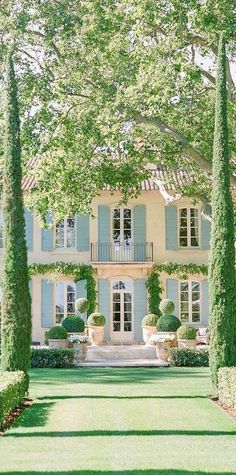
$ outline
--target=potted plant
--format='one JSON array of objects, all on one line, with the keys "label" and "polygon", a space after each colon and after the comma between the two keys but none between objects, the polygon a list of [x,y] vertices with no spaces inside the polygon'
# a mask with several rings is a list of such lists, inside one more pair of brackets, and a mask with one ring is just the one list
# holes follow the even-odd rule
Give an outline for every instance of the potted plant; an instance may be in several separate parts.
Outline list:
[{"label": "potted plant", "polygon": [[194,327],[187,325],[183,325],[179,327],[177,331],[178,346],[181,347],[189,347],[187,348],[195,347],[197,343],[197,341],[196,337],[197,331]]},{"label": "potted plant", "polygon": [[156,325],[158,317],[154,314],[149,314],[145,316],[142,321],[142,325],[143,339],[146,344],[150,344],[150,338],[152,335],[157,333]]},{"label": "potted plant", "polygon": [[69,315],[62,321],[62,325],[64,329],[65,328],[69,337],[72,333],[73,334],[83,335],[84,333],[85,323],[81,317],[74,315]]},{"label": "potted plant", "polygon": [[103,341],[104,337],[104,328],[106,321],[104,315],[100,313],[93,313],[89,315],[87,322],[88,331],[88,335],[92,345],[101,345]]},{"label": "potted plant", "polygon": [[151,338],[151,342],[156,345],[156,353],[157,357],[160,362],[168,362],[169,358],[169,351],[173,342],[175,338],[175,335],[171,334],[163,333],[156,333],[158,334],[152,336]]},{"label": "potted plant", "polygon": [[58,325],[51,328],[50,329],[48,332],[47,336],[49,347],[52,348],[58,347],[59,348],[66,348],[68,343],[67,340],[67,333],[66,329],[61,326]]},{"label": "potted plant", "polygon": [[174,335],[174,338],[172,342],[171,346],[177,346],[177,329],[181,326],[181,322],[180,321],[174,314],[173,316],[173,312],[175,308],[174,302],[168,299],[163,299],[161,302],[159,307],[162,313],[161,317],[157,320],[157,333],[160,332],[163,334],[163,332]]},{"label": "potted plant", "polygon": [[69,336],[69,342],[73,344],[73,347],[75,351],[75,355],[76,361],[85,361],[87,356],[87,351],[88,341],[89,341],[88,337],[84,335],[73,334]]}]

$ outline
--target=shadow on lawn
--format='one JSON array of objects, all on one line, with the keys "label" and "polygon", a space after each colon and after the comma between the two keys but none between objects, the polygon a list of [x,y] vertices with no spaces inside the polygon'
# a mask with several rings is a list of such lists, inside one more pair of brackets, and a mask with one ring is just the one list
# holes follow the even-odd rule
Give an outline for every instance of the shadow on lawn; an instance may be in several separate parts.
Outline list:
[{"label": "shadow on lawn", "polygon": [[1,475],[23,475],[21,474],[30,475],[45,475],[43,474],[52,475],[96,475],[94,474],[101,475],[235,475],[235,472],[211,472],[193,471],[178,469],[163,469],[158,470],[154,469],[147,469],[145,470],[121,470],[123,471],[115,470],[110,471],[104,470],[105,471],[95,470],[87,470],[65,471],[27,471],[19,472],[21,471],[7,472],[1,472]]},{"label": "shadow on lawn", "polygon": [[15,432],[9,432],[3,435],[6,437],[16,438],[35,437],[55,437],[59,438],[80,437],[98,437],[102,436],[109,437],[116,436],[114,437],[121,436],[125,437],[130,436],[174,436],[210,436],[236,436],[236,431],[208,430],[183,430],[161,429],[159,430],[105,430],[71,431],[61,431],[23,432],[19,433]]},{"label": "shadow on lawn", "polygon": [[165,378],[182,378],[186,379],[187,377],[194,378],[209,378],[208,372],[203,373],[202,369],[194,368],[169,368],[97,368],[82,368],[78,369],[37,369],[31,370],[31,376],[30,374],[31,383],[37,382],[38,386],[47,384],[48,386],[64,384],[69,382],[70,384],[77,383],[84,384],[125,384],[136,383],[140,384],[155,383],[157,380]]},{"label": "shadow on lawn", "polygon": [[54,404],[54,402],[49,402],[45,403],[32,403],[34,404],[22,412],[19,418],[17,418],[15,422],[13,427],[41,427],[45,425],[46,425],[49,415],[50,410]]},{"label": "shadow on lawn", "polygon": [[116,396],[110,395],[112,396],[102,395],[66,395],[50,396],[44,395],[46,396],[41,396],[36,399],[41,400],[53,400],[80,399],[95,399],[99,400],[99,399],[132,400],[148,400],[171,399],[207,399],[208,397],[209,396],[199,395],[157,395],[159,396],[154,395],[150,395],[144,396],[146,395],[128,396]]}]

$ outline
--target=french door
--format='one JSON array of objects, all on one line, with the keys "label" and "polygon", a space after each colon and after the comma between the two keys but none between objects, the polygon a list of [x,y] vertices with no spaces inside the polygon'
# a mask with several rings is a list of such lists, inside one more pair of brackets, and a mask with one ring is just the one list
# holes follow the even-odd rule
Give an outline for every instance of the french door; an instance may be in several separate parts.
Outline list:
[{"label": "french door", "polygon": [[114,341],[128,342],[133,340],[133,286],[132,281],[123,281],[112,281],[112,332],[111,339]]},{"label": "french door", "polygon": [[128,208],[116,208],[113,210],[112,223],[112,236],[113,240],[112,251],[112,260],[120,262],[123,261],[133,261],[133,222],[132,209]]}]

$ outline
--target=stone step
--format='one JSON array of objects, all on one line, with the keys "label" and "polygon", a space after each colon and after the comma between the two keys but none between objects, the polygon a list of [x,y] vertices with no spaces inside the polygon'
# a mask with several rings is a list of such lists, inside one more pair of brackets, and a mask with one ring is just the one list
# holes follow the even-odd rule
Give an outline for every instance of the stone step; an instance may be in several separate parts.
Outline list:
[{"label": "stone step", "polygon": [[106,345],[102,346],[89,346],[86,362],[92,361],[113,360],[111,361],[121,360],[125,361],[142,360],[156,360],[156,350],[154,346],[137,345],[124,345],[120,346],[114,345]]},{"label": "stone step", "polygon": [[158,367],[168,367],[169,363],[160,362],[157,358],[156,359],[152,359],[144,360],[146,359],[134,360],[103,360],[91,361],[79,362],[79,364],[77,364],[77,367],[97,368],[112,367],[126,368],[130,367],[134,368],[141,367],[151,368]]}]

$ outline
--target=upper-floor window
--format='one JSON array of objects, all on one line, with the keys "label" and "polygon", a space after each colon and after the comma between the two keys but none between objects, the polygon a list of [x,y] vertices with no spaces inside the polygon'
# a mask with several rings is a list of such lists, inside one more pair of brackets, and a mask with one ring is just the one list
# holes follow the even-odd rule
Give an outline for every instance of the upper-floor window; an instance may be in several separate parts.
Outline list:
[{"label": "upper-floor window", "polygon": [[200,283],[195,281],[181,281],[180,284],[180,318],[181,322],[186,323],[196,323],[200,322]]},{"label": "upper-floor window", "polygon": [[180,208],[179,211],[179,247],[199,247],[199,208]]},{"label": "upper-floor window", "polygon": [[113,242],[117,244],[129,244],[131,241],[133,237],[132,222],[132,210],[129,208],[114,208],[113,213],[112,230]]},{"label": "upper-floor window", "polygon": [[68,315],[75,313],[75,304],[76,286],[74,282],[58,282],[55,286],[55,320],[58,324]]},{"label": "upper-floor window", "polygon": [[72,249],[76,247],[76,220],[75,216],[70,218],[65,218],[61,221],[56,224],[55,237],[55,247],[57,248],[61,248]]}]

